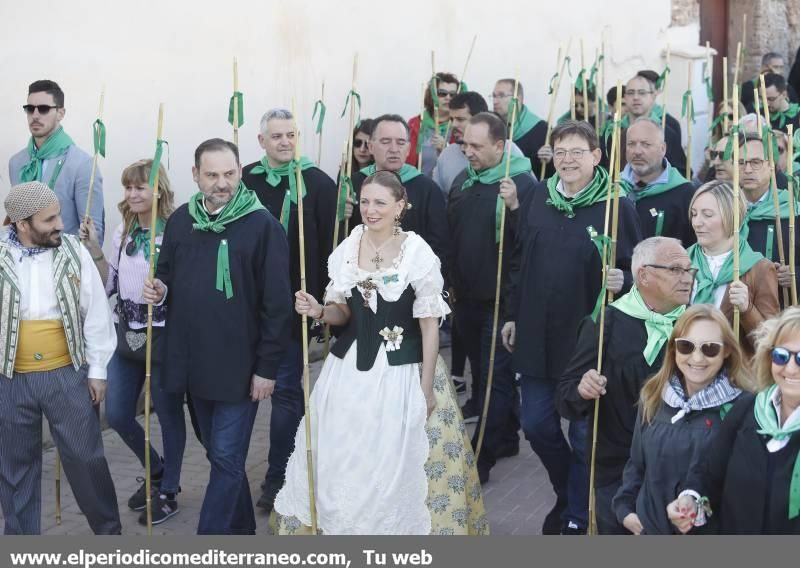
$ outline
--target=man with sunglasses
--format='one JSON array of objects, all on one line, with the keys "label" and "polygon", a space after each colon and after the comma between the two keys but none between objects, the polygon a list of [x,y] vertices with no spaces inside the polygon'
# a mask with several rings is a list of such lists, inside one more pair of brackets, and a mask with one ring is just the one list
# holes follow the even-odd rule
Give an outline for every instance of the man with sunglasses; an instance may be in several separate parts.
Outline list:
[{"label": "man with sunglasses", "polygon": [[[410,146],[408,154],[404,160],[411,166],[419,167],[424,175],[431,176],[439,154],[448,143],[452,142],[452,136],[445,140],[449,130],[449,102],[460,92],[460,84],[455,75],[445,72],[439,72],[430,80],[423,99],[424,112],[408,120]],[[437,114],[439,122],[434,124]]]},{"label": "man with sunglasses", "polygon": [[[740,187],[748,203],[748,208],[744,218],[748,230],[747,239],[752,249],[774,263],[778,273],[778,282],[780,287],[791,288],[791,276],[788,264],[789,244],[789,217],[788,191],[771,187],[771,172],[761,137],[756,134],[748,134],[739,140],[741,148],[739,156],[739,175]],[[780,263],[775,223],[774,190],[778,193],[779,209],[785,264]],[[795,236],[796,255],[795,260],[796,265],[800,265],[800,231],[796,231]],[[783,303],[782,292],[778,298]]]},{"label": "man with sunglasses", "polygon": [[[9,177],[12,185],[33,181],[40,181],[47,184],[56,193],[62,206],[61,213],[65,233],[77,235],[86,210],[92,167],[92,157],[78,147],[60,125],[66,113],[64,93],[56,82],[48,80],[38,80],[29,85],[27,103],[23,105],[31,137],[26,148],[11,157],[9,164]],[[90,216],[94,222],[101,246],[104,234],[103,177],[97,168],[95,175]]]},{"label": "man with sunglasses", "polygon": [[[599,311],[599,298],[606,290],[603,280],[604,266],[611,261],[602,257],[608,174],[600,164],[601,152],[594,128],[587,122],[570,120],[559,125],[551,132],[557,173],[520,200],[519,208],[512,207],[509,221],[514,229],[516,241],[510,267],[505,308],[507,322],[502,329],[503,344],[513,355],[514,370],[521,375],[521,421],[525,436],[545,467],[557,498],[556,504],[546,518],[543,534],[582,534],[586,532],[589,470],[585,459],[586,425],[584,418],[570,421],[568,439],[564,435],[554,399],[558,381],[571,357],[578,327],[585,316]],[[630,265],[634,245],[641,240],[638,217],[632,202],[620,198],[616,266],[608,267],[607,288],[615,293],[632,284]]]},{"label": "man with sunglasses", "polygon": [[[627,530],[618,522],[611,506],[612,499],[622,482],[623,471],[630,453],[640,390],[645,381],[661,367],[664,350],[675,322],[685,310],[690,298],[695,271],[686,251],[677,239],[664,237],[651,237],[636,245],[631,263],[635,284],[630,291],[606,308],[602,372],[596,371],[600,325],[590,317],[584,319],[578,332],[578,339],[570,361],[558,382],[556,404],[560,415],[573,421],[585,417],[592,425],[595,400],[599,398],[598,433],[596,456],[595,490],[597,523],[600,534],[628,534]],[[586,449],[590,459],[591,446]]]},{"label": "man with sunglasses", "polygon": [[442,273],[446,274],[447,251],[449,239],[445,209],[445,199],[438,185],[414,166],[408,164],[406,160],[412,145],[412,139],[408,123],[400,115],[384,114],[374,119],[369,145],[370,150],[375,160],[373,164],[354,173],[352,177],[356,202],[350,224],[351,228],[362,223],[358,200],[362,183],[369,176],[380,170],[387,170],[395,173],[406,189],[409,201],[410,208],[403,217],[401,226],[404,231],[414,231],[425,240],[442,262]]},{"label": "man with sunglasses", "polygon": [[[290,255],[288,268],[293,290],[301,290],[297,202],[299,193],[303,195],[305,246],[306,290],[315,297],[322,297],[328,282],[327,260],[332,251],[337,189],[333,180],[304,155],[297,164],[294,158],[296,140],[294,118],[289,110],[277,108],[266,111],[261,120],[258,141],[266,154],[258,161],[244,167],[242,179],[245,186],[254,191],[263,205],[281,223],[288,238]],[[276,377],[276,385],[272,397],[272,410],[270,417],[268,468],[262,488],[264,492],[256,505],[270,513],[277,493],[283,487],[286,466],[294,446],[294,437],[304,413],[304,402],[302,386],[302,338],[301,317],[295,313],[292,334]],[[301,168],[302,188],[296,188],[296,168]]]},{"label": "man with sunglasses", "polygon": [[643,237],[662,236],[678,238],[686,248],[695,242],[696,238],[689,221],[689,204],[694,193],[694,187],[666,158],[666,144],[664,134],[660,124],[647,117],[641,117],[634,120],[627,130],[625,152],[627,163],[621,175],[623,183],[628,193],[628,198],[634,202],[638,213]]}]

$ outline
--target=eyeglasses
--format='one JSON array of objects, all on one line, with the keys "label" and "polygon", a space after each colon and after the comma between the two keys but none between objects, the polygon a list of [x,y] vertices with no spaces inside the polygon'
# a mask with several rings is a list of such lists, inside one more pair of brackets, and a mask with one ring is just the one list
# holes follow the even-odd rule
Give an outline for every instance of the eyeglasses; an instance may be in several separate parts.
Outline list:
[{"label": "eyeglasses", "polygon": [[794,352],[782,347],[773,347],[771,354],[771,358],[773,363],[780,366],[786,366],[793,357],[796,365],[800,367],[800,352]]},{"label": "eyeglasses", "polygon": [[651,94],[655,91],[649,90],[626,90],[624,96],[638,96],[643,97],[649,94]]},{"label": "eyeglasses", "polygon": [[716,358],[721,352],[723,347],[723,343],[712,341],[704,342],[698,345],[693,340],[682,338],[678,338],[674,339],[676,351],[683,355],[690,355],[696,351],[698,347],[703,355],[708,358]]},{"label": "eyeglasses", "polygon": [[709,150],[709,156],[711,160],[715,160],[718,159],[722,160],[724,157],[724,151]]},{"label": "eyeglasses", "polygon": [[554,151],[553,155],[556,160],[561,160],[565,159],[568,154],[572,159],[576,161],[582,159],[585,154],[591,150],[587,149],[572,149],[568,150],[560,149],[555,151]]},{"label": "eyeglasses", "polygon": [[450,97],[450,98],[454,97],[457,93],[457,91],[450,91],[442,89],[438,90],[437,91],[437,96],[440,98]]},{"label": "eyeglasses", "polygon": [[491,99],[503,100],[504,99],[509,98],[513,96],[512,94],[504,93],[492,93],[490,96]]},{"label": "eyeglasses", "polygon": [[645,267],[650,267],[659,269],[668,270],[674,277],[679,278],[685,274],[689,274],[693,278],[695,277],[699,269],[694,267],[689,268],[685,268],[678,266],[669,266],[653,264],[646,264]]},{"label": "eyeglasses", "polygon": [[354,148],[360,149],[362,146],[367,147],[368,141],[363,139],[355,139],[354,138],[353,143]]},{"label": "eyeglasses", "polygon": [[748,160],[739,160],[739,168],[744,169],[748,166],[754,171],[758,171],[765,165],[766,161],[762,159],[752,159]]},{"label": "eyeglasses", "polygon": [[61,108],[57,105],[35,105],[27,104],[22,106],[23,109],[27,114],[32,115],[36,109],[40,115],[45,115],[49,113],[51,109]]}]

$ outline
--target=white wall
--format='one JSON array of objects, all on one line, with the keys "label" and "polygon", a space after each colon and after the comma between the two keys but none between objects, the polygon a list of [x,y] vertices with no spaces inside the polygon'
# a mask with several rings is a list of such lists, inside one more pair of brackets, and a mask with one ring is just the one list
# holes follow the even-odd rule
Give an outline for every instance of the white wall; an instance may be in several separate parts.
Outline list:
[{"label": "white wall", "polygon": [[[603,3],[586,0],[507,0],[503,3],[472,0],[335,0],[156,1],[40,0],[36,5],[0,0],[0,65],[4,75],[0,87],[0,164],[0,197],[8,191],[7,159],[26,144],[28,133],[22,107],[30,81],[43,78],[55,79],[66,92],[67,114],[63,126],[83,149],[91,150],[91,129],[103,85],[106,89],[105,120],[108,130],[108,152],[100,167],[106,178],[106,209],[110,231],[119,220],[115,205],[121,195],[118,175],[127,164],[154,153],[158,102],[166,103],[165,137],[170,143],[170,176],[181,203],[196,190],[190,173],[195,146],[213,136],[232,137],[226,110],[232,87],[232,57],[239,59],[240,88],[244,93],[245,123],[239,133],[244,164],[261,156],[256,139],[260,115],[271,106],[289,106],[295,96],[307,155],[316,156],[311,113],[324,78],[328,111],[324,133],[323,168],[334,175],[348,126],[339,116],[350,84],[353,53],[359,52],[358,89],[363,97],[365,117],[393,111],[409,117],[419,112],[421,84],[430,76],[430,49],[436,50],[437,69],[461,73],[473,34],[479,36],[465,79],[470,88],[488,96],[497,77],[512,76],[519,66],[529,106],[544,118],[548,109],[547,82],[555,70],[557,48],[572,36],[573,74],[579,70],[579,38],[584,38],[587,61],[592,60],[604,29],[606,37],[606,88],[641,68],[661,69],[670,17],[670,1],[611,0]],[[567,109],[569,89],[562,85],[557,115]]]}]

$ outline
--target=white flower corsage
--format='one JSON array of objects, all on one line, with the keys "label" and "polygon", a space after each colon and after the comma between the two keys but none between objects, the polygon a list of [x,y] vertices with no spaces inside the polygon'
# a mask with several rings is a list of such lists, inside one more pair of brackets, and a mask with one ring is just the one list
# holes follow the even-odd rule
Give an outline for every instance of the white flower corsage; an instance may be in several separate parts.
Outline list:
[{"label": "white flower corsage", "polygon": [[386,342],[386,351],[394,351],[399,349],[403,338],[403,327],[395,326],[391,329],[385,327],[379,332]]}]

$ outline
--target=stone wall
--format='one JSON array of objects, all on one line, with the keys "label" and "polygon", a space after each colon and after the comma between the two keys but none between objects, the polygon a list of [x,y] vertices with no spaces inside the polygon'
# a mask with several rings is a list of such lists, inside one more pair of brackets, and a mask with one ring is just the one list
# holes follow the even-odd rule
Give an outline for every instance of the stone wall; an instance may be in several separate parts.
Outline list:
[{"label": "stone wall", "polygon": [[686,26],[698,22],[700,13],[699,0],[672,0],[671,15],[671,26]]},{"label": "stone wall", "polygon": [[748,78],[754,76],[760,69],[761,56],[768,51],[774,51],[783,54],[787,62],[786,74],[794,61],[797,50],[800,45],[800,2],[793,0],[730,0],[730,27],[728,55],[732,70],[736,57],[737,43],[742,40],[743,13],[748,15],[748,25],[743,77]]}]

